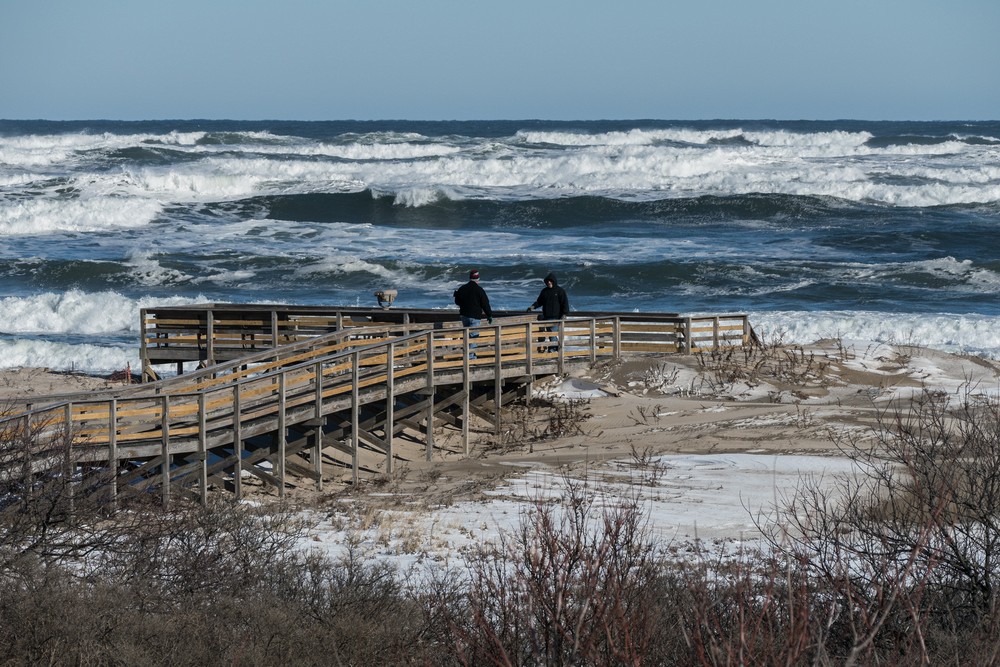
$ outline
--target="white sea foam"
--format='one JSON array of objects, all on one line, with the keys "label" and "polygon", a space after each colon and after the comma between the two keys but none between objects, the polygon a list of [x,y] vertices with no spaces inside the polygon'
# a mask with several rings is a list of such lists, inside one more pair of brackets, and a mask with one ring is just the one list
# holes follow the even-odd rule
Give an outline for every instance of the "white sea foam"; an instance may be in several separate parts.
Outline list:
[{"label": "white sea foam", "polygon": [[145,226],[162,211],[162,203],[151,199],[128,198],[109,196],[96,196],[83,199],[58,199],[40,198],[0,202],[0,236],[46,234],[58,232],[86,232]]},{"label": "white sea foam", "polygon": [[162,134],[123,135],[108,133],[71,133],[48,135],[0,136],[0,166],[33,167],[43,167],[77,159],[84,153],[91,151],[109,151],[147,144],[162,144],[176,146],[192,146],[204,136],[203,132],[174,132]]},{"label": "white sea foam", "polygon": [[133,299],[112,291],[92,293],[75,290],[60,293],[48,292],[26,297],[8,297],[0,299],[0,333],[13,334],[22,333],[102,335],[139,331],[139,309],[155,305],[160,306],[184,305],[208,301],[205,297],[148,297]]},{"label": "white sea foam", "polygon": [[0,339],[0,368],[38,367],[61,371],[75,371],[97,375],[105,374],[124,369],[128,364],[133,368],[139,368],[138,348],[126,346],[105,346],[89,344],[73,344],[50,341],[28,340],[10,340]]},{"label": "white sea foam", "polygon": [[992,359],[1000,359],[1000,316],[896,313],[888,317],[885,313],[869,311],[835,311],[817,312],[763,311],[749,314],[752,324],[764,340],[780,340],[790,343],[808,343],[827,338],[845,338],[921,346],[948,352],[973,354]]},{"label": "white sea foam", "polygon": [[[81,174],[73,184],[85,194],[127,193],[152,199],[159,203],[212,201],[266,194],[357,191],[366,187],[393,194],[401,205],[420,206],[435,201],[434,197],[457,198],[493,197],[532,198],[596,193],[625,199],[734,194],[752,192],[823,196],[907,206],[926,206],[999,201],[1000,169],[994,147],[972,145],[959,141],[874,147],[868,144],[871,133],[838,131],[803,133],[787,131],[699,130],[676,128],[601,133],[521,132],[506,140],[456,140],[384,133],[359,137],[354,142],[328,143],[261,133],[237,133],[245,142],[205,145],[197,143],[203,133],[169,133],[161,135],[101,135],[79,134],[0,138],[0,166],[34,167],[75,165],[90,151],[159,144],[205,156],[199,161],[165,167],[143,167],[116,173]],[[0,171],[0,183],[18,184],[24,173]]]},{"label": "white sea foam", "polygon": [[174,284],[190,280],[191,277],[178,270],[163,267],[158,260],[154,259],[152,251],[133,249],[128,252],[125,263],[133,280],[142,285],[149,286],[154,286]]}]

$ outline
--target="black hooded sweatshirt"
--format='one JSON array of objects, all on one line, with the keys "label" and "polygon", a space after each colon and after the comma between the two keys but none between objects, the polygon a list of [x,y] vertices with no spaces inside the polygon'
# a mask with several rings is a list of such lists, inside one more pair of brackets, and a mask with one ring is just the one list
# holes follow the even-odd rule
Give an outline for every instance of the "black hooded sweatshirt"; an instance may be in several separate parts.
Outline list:
[{"label": "black hooded sweatshirt", "polygon": [[547,285],[541,291],[533,304],[529,307],[529,311],[541,306],[542,310],[540,317],[541,320],[562,319],[568,315],[570,309],[567,295],[564,289],[559,286],[556,277],[553,273],[549,273],[544,280],[551,283],[551,287]]}]

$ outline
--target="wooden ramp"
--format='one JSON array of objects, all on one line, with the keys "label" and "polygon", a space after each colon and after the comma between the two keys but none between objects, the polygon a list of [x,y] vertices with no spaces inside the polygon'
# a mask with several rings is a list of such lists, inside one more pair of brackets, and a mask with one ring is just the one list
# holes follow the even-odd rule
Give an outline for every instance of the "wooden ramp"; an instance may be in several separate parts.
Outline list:
[{"label": "wooden ramp", "polygon": [[[309,480],[319,489],[333,480],[358,481],[361,475],[393,472],[394,466],[418,453],[430,461],[435,449],[435,432],[446,424],[460,431],[462,453],[469,454],[471,419],[484,419],[499,433],[501,408],[512,397],[529,391],[535,378],[565,372],[569,365],[639,353],[671,353],[690,348],[698,330],[689,317],[673,322],[624,320],[621,316],[575,317],[558,322],[529,321],[523,316],[499,319],[493,325],[468,328],[432,322],[372,323],[316,329],[284,342],[276,336],[259,346],[256,335],[242,356],[168,379],[42,407],[0,418],[0,480],[23,479],[27,484],[56,474],[72,476],[75,497],[96,496],[111,504],[130,494],[158,494],[165,505],[175,496],[188,495],[205,502],[210,488],[227,489],[240,498],[248,476],[275,487],[279,496],[293,483]],[[746,316],[709,316],[701,326],[701,347],[748,343]],[[158,330],[153,339],[172,352],[171,362],[201,353],[213,338],[212,327],[191,330],[190,319],[174,337]]]}]

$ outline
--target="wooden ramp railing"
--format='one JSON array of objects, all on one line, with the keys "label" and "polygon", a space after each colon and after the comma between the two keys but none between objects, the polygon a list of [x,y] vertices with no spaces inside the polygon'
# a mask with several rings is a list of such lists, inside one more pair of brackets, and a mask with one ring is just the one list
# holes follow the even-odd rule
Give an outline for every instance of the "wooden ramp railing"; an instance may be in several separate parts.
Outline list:
[{"label": "wooden ramp railing", "polygon": [[332,468],[346,471],[354,483],[362,470],[392,472],[394,463],[414,454],[401,454],[396,445],[400,438],[422,437],[426,459],[434,452],[434,425],[449,422],[461,428],[463,453],[469,451],[469,424],[472,417],[487,418],[497,430],[505,393],[529,391],[534,377],[563,372],[568,364],[638,352],[677,352],[684,342],[713,336],[720,345],[746,341],[725,333],[733,324],[718,320],[691,318],[679,336],[676,322],[625,322],[619,318],[575,317],[559,322],[505,320],[477,329],[406,323],[350,327],[246,355],[241,358],[162,381],[39,408],[0,419],[0,480],[35,479],[58,473],[74,478],[77,495],[98,494],[110,504],[127,494],[160,493],[165,504],[175,494],[188,494],[205,501],[210,487],[229,488],[239,497],[246,474],[273,485],[282,496],[291,477],[310,479],[321,489]]},{"label": "wooden ramp railing", "polygon": [[[455,310],[429,309],[336,308],[312,306],[203,304],[191,306],[147,308],[140,311],[140,359],[144,381],[158,378],[157,366],[172,365],[180,375],[185,364],[196,363],[210,366],[221,362],[238,360],[252,353],[276,348],[332,333],[362,327],[384,326],[395,335],[435,328],[461,328]],[[742,342],[752,335],[746,314],[684,315],[669,313],[577,312],[574,316],[609,320],[615,317],[621,324],[621,340],[627,352],[684,352]],[[536,316],[522,313],[497,312],[497,320],[507,322],[536,321]]]}]

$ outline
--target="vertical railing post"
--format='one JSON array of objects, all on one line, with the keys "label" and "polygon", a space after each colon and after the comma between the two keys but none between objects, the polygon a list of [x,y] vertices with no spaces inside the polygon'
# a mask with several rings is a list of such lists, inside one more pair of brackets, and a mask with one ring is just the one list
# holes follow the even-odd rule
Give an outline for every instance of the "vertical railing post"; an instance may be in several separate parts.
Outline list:
[{"label": "vertical railing post", "polygon": [[394,407],[395,403],[394,386],[394,371],[395,343],[391,341],[387,342],[386,364],[386,399],[385,426],[384,430],[386,450],[386,473],[392,474],[394,465]]},{"label": "vertical railing post", "polygon": [[525,338],[526,374],[530,376],[533,372],[534,354],[534,346],[532,338],[532,329],[533,323],[529,321],[525,325]]},{"label": "vertical railing post", "polygon": [[149,360],[147,341],[148,334],[147,321],[147,309],[141,307],[140,312],[140,364],[141,382],[146,382],[148,377],[152,377],[151,372],[151,367]]},{"label": "vertical railing post", "polygon": [[208,309],[206,316],[206,363],[209,365],[214,365],[215,363],[214,325],[214,310]]},{"label": "vertical railing post", "polygon": [[470,397],[471,387],[470,364],[469,356],[470,352],[470,340],[468,328],[463,328],[463,342],[462,346],[463,368],[463,394],[462,417],[462,438],[465,455],[470,453]]},{"label": "vertical railing post", "polygon": [[692,317],[685,317],[683,321],[683,333],[684,339],[683,352],[688,354],[692,353],[693,348],[692,329]]},{"label": "vertical railing post", "polygon": [[164,508],[169,507],[170,487],[170,454],[169,450],[170,440],[170,427],[169,420],[170,398],[170,394],[163,394],[161,397],[162,404],[161,425],[161,456],[162,460],[161,469],[161,480],[162,500]]},{"label": "vertical railing post", "polygon": [[713,349],[717,351],[720,347],[720,341],[719,337],[720,331],[720,321],[718,316],[713,316]]},{"label": "vertical railing post", "polygon": [[243,449],[241,419],[241,382],[237,381],[233,386],[233,455],[235,460],[234,465],[233,479],[234,483],[234,495],[236,500],[242,500],[242,467]]},{"label": "vertical railing post", "polygon": [[271,345],[272,349],[278,347],[278,316],[277,311],[272,309],[270,313]]},{"label": "vertical railing post", "polygon": [[108,467],[110,476],[109,501],[113,512],[117,509],[117,484],[119,471],[118,460],[117,437],[117,399],[112,397],[109,402],[108,432],[109,434],[108,444],[109,450],[109,456]]},{"label": "vertical railing post", "polygon": [[314,469],[317,474],[317,491],[323,491],[323,470],[322,466],[323,432],[322,402],[323,398],[323,377],[322,362],[317,362],[314,366],[314,389],[315,393],[314,404],[314,420],[315,424],[313,450],[313,463]]},{"label": "vertical railing post", "polygon": [[590,359],[591,363],[595,363],[597,358],[597,346],[596,319],[590,317]]},{"label": "vertical railing post", "polygon": [[493,326],[493,333],[495,357],[494,366],[494,395],[495,399],[494,420],[494,433],[499,435],[501,431],[501,412],[503,401],[502,391],[503,387],[502,370],[502,350],[501,325],[498,324]]},{"label": "vertical railing post", "polygon": [[360,423],[360,396],[359,392],[360,370],[360,352],[354,352],[351,356],[352,360],[351,425],[352,482],[355,486],[358,484],[360,467],[359,457],[360,453],[360,437],[359,433]]},{"label": "vertical railing post", "polygon": [[618,315],[612,318],[612,328],[613,332],[612,337],[612,342],[613,358],[617,360],[621,358],[621,319]]},{"label": "vertical railing post", "polygon": [[557,359],[558,374],[563,374],[564,370],[565,356],[564,357],[565,343],[565,321],[560,320],[557,326],[558,330],[557,345],[557,350],[558,354]]},{"label": "vertical railing post", "polygon": [[426,369],[427,377],[427,385],[426,392],[428,404],[427,408],[425,441],[426,447],[426,460],[431,462],[434,446],[434,424],[435,392],[435,380],[434,376],[435,368],[434,359],[435,355],[434,346],[434,333],[432,329],[426,332],[427,344]]},{"label": "vertical railing post", "polygon": [[287,445],[286,422],[287,415],[286,414],[287,405],[286,400],[286,373],[284,370],[278,373],[278,403],[277,426],[277,457],[278,457],[276,469],[278,482],[278,497],[283,499],[285,491],[286,445]]},{"label": "vertical railing post", "polygon": [[203,391],[198,394],[198,471],[199,497],[200,503],[203,507],[207,506],[208,483],[207,446],[207,416],[206,393]]},{"label": "vertical railing post", "polygon": [[64,419],[63,440],[65,447],[65,459],[64,472],[66,483],[65,487],[68,501],[70,517],[75,514],[75,498],[74,481],[76,476],[75,471],[76,466],[73,457],[73,443],[71,423],[72,413],[72,403],[68,402],[65,406],[64,411]]}]

